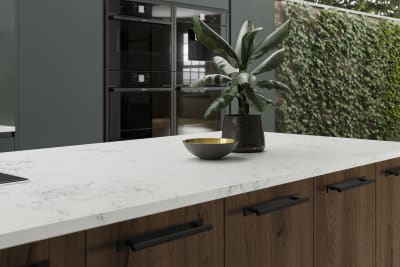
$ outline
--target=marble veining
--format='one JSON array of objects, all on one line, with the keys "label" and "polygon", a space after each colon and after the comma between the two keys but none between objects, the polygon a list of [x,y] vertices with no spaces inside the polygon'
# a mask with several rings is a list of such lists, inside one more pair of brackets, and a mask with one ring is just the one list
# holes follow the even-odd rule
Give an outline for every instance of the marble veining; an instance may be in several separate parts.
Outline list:
[{"label": "marble veining", "polygon": [[400,157],[400,143],[270,133],[266,133],[267,149],[265,153],[253,154],[233,154],[221,161],[201,161],[187,152],[182,144],[183,139],[202,136],[217,136],[221,133],[204,134],[85,145],[0,154],[0,172],[28,178],[30,182],[8,185],[0,185],[0,249],[123,221],[178,208],[309,178],[325,174],[394,158]]}]

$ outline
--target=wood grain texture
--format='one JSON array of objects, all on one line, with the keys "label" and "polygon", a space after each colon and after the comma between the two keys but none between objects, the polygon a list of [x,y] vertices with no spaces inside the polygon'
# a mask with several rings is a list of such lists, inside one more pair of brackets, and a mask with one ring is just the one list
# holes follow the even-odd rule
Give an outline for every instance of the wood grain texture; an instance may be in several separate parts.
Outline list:
[{"label": "wood grain texture", "polygon": [[[226,243],[226,267],[299,267],[309,267],[313,265],[313,178],[305,181],[293,183],[281,186],[244,194],[226,199],[225,206],[226,204]],[[300,192],[301,197],[306,197],[310,199],[308,202],[260,216],[243,216],[243,209],[253,205],[271,201],[272,200],[289,196]]]},{"label": "wood grain texture", "polygon": [[[90,230],[87,233],[88,254],[87,255],[87,267],[189,267],[224,267],[223,240],[224,233],[223,218],[223,201],[219,200],[181,209],[166,212],[130,221]],[[132,252],[127,250],[118,252],[116,248],[117,241],[123,241],[142,234],[194,221],[199,218],[203,219],[205,224],[212,224],[214,228],[210,231],[201,233],[159,245],[143,250]]]},{"label": "wood grain texture", "polygon": [[315,178],[315,207],[314,211],[315,221],[314,232],[314,248],[315,266],[332,267],[375,267],[375,184],[371,184],[340,193],[336,192],[327,192],[326,187],[331,184],[362,176],[366,176],[371,179],[375,179],[375,165],[369,165],[367,166],[334,173]]},{"label": "wood grain texture", "polygon": [[384,171],[393,168],[400,167],[400,159],[395,159],[376,164],[377,188],[377,235],[377,247],[376,254],[377,252],[376,267],[400,267],[400,177],[392,176],[385,176]]},{"label": "wood grain texture", "polygon": [[0,267],[25,267],[40,262],[49,260],[51,267],[85,267],[85,233],[83,232],[78,233],[46,240],[20,246],[0,251]]}]

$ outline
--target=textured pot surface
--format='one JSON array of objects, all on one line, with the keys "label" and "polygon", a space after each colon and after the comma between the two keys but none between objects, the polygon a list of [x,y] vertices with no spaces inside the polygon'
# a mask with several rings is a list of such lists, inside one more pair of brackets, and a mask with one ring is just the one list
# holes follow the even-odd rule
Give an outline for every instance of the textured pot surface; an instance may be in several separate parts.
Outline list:
[{"label": "textured pot surface", "polygon": [[261,115],[250,115],[246,116],[232,115],[225,115],[223,123],[222,136],[224,138],[233,138],[237,140],[238,144],[234,152],[245,153],[262,152],[265,148],[265,143],[264,134],[262,126]]}]

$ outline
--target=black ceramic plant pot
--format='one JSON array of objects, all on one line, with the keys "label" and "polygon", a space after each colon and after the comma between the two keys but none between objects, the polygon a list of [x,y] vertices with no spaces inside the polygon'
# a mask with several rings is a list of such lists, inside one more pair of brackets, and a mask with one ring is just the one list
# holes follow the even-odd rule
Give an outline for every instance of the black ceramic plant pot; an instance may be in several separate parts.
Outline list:
[{"label": "black ceramic plant pot", "polygon": [[262,126],[261,115],[249,115],[245,116],[235,115],[225,115],[223,123],[222,136],[224,138],[233,138],[237,140],[238,144],[234,152],[243,153],[249,153],[260,152],[264,151],[265,147],[265,143],[264,134]]}]

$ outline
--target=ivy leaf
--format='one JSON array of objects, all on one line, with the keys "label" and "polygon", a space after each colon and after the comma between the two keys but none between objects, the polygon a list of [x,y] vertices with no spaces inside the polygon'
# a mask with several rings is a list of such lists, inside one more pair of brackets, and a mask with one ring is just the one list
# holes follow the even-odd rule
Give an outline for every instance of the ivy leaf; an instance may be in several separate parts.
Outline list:
[{"label": "ivy leaf", "polygon": [[214,74],[210,75],[207,75],[202,78],[199,80],[191,84],[190,87],[194,87],[211,86],[226,86],[231,80],[232,82],[232,78],[228,76],[220,74]]}]

